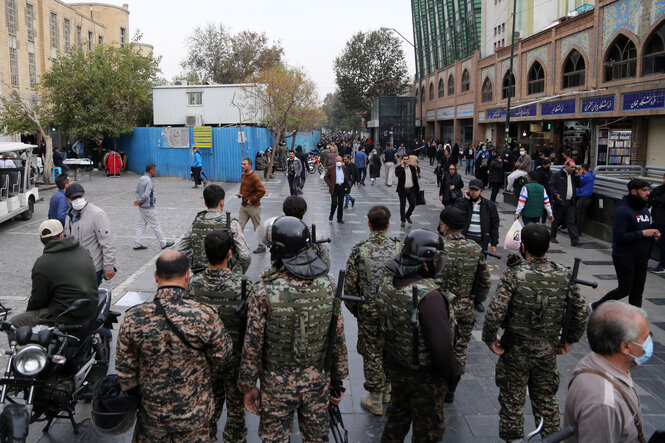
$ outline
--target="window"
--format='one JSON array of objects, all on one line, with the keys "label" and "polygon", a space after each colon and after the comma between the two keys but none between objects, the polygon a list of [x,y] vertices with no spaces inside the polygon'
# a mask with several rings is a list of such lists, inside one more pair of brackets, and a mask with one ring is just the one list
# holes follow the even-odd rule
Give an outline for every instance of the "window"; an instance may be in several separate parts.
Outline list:
[{"label": "window", "polygon": [[120,30],[120,44],[123,48],[126,42],[126,29],[123,27],[121,27]]},{"label": "window", "polygon": [[77,26],[76,29],[76,44],[77,46],[81,46],[82,42],[82,30],[81,26]]},{"label": "window", "polygon": [[103,36],[99,35],[101,36],[98,36],[98,42],[99,44],[103,44],[104,40],[103,42]]},{"label": "window", "polygon": [[187,92],[188,105],[191,106],[202,105],[202,92]]},{"label": "window", "polygon": [[462,92],[464,92],[469,91],[470,87],[470,81],[469,74],[468,70],[465,69],[462,74],[461,87]]},{"label": "window", "polygon": [[498,35],[497,34],[497,29],[498,28],[494,27],[494,36]]},{"label": "window", "polygon": [[64,19],[63,27],[63,31],[64,43],[65,51],[69,51],[71,44],[70,39],[71,41],[70,33],[71,35],[71,27],[70,20],[68,19]]},{"label": "window", "polygon": [[93,47],[92,48],[93,42],[93,33],[92,31],[88,31],[88,50],[91,51],[92,51]]},{"label": "window", "polygon": [[494,48],[495,52],[497,48],[497,44],[495,41],[494,43]]},{"label": "window", "polygon": [[611,81],[625,78],[636,77],[637,53],[636,48],[633,42],[623,34],[619,34],[610,46],[605,59],[605,81]]},{"label": "window", "polygon": [[423,102],[424,102],[425,98],[425,89],[423,85],[420,90],[420,101]]},{"label": "window", "polygon": [[502,28],[502,32],[505,32],[505,24],[504,22],[501,26]]},{"label": "window", "polygon": [[501,42],[501,46],[504,47],[505,45],[505,39],[502,39]]},{"label": "window", "polygon": [[26,7],[25,14],[26,19],[27,41],[34,42],[35,31],[34,22],[34,7],[31,3],[26,3]]},{"label": "window", "polygon": [[8,33],[11,35],[16,35],[17,31],[16,12],[16,5],[15,0],[6,0],[6,14]]},{"label": "window", "polygon": [[566,59],[563,65],[563,82],[562,87],[565,88],[583,86],[585,81],[585,64],[584,59],[577,50],[572,50]]},{"label": "window", "polygon": [[19,80],[18,59],[15,39],[13,40],[10,39],[9,55],[10,67],[10,74],[11,86],[18,87],[19,85]]},{"label": "window", "polygon": [[29,76],[29,80],[30,88],[33,89],[35,88],[37,83],[36,62],[35,54],[33,53],[28,53],[28,60]]},{"label": "window", "polygon": [[489,78],[486,78],[484,82],[483,81],[482,92],[482,101],[483,103],[490,102],[493,100],[493,86]]},{"label": "window", "polygon": [[451,74],[448,79],[448,94],[449,96],[455,94],[455,87],[454,78]]},{"label": "window", "polygon": [[528,94],[530,95],[544,92],[544,71],[541,64],[536,60],[529,71],[528,76]]},{"label": "window", "polygon": [[503,80],[502,89],[502,98],[504,99],[508,98],[509,93],[511,97],[515,97],[515,77],[509,70],[505,75]]},{"label": "window", "polygon": [[665,22],[660,25],[646,42],[645,47],[643,61],[643,75],[659,73],[665,73]]},{"label": "window", "polygon": [[51,48],[56,49],[58,49],[58,31],[57,14],[53,12],[51,12],[50,17],[50,30]]},{"label": "window", "polygon": [[444,85],[443,79],[440,79],[438,85],[438,97],[440,98],[444,97],[445,94]]},{"label": "window", "polygon": [[429,100],[434,100],[434,87],[433,83],[430,83],[429,88]]}]

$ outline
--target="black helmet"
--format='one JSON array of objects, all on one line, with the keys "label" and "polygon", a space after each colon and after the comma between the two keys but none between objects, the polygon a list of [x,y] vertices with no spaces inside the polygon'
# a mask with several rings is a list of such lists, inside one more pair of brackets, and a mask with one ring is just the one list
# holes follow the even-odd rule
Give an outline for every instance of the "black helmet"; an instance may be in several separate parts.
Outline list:
[{"label": "black helmet", "polygon": [[131,429],[135,422],[137,409],[139,405],[140,397],[121,390],[120,384],[116,374],[112,374],[104,377],[97,381],[93,392],[91,417],[93,426],[97,432],[103,435],[112,436],[123,434]]},{"label": "black helmet", "polygon": [[274,259],[279,259],[289,272],[297,277],[307,279],[312,279],[328,271],[328,267],[318,256],[312,246],[310,234],[309,230],[306,224],[297,218],[285,216],[275,219],[272,225],[270,238],[271,244],[271,254]]},{"label": "black helmet", "polygon": [[[404,240],[404,246],[401,252],[385,266],[392,273],[401,277],[407,276],[420,270],[423,263],[428,263],[429,270],[428,275],[432,276],[441,271],[445,262],[444,258],[446,253],[441,236],[434,232],[421,229],[416,229],[407,234]],[[436,266],[432,266],[433,262],[438,256]]]}]

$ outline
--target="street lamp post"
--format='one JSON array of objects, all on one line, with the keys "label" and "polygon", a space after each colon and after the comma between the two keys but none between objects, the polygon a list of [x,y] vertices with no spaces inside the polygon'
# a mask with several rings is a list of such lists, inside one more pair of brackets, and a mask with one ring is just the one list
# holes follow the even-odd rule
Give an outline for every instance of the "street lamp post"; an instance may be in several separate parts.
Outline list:
[{"label": "street lamp post", "polygon": [[[381,27],[380,30],[386,32],[394,31],[396,33],[405,41],[414,48],[414,52],[418,50],[419,58],[420,59],[416,59],[416,76],[419,84],[421,80],[418,70],[418,60],[422,61],[422,48],[418,48],[398,31],[396,29],[387,27]],[[418,91],[417,96],[419,101],[420,115],[420,123],[419,127],[420,139],[424,140],[423,112],[423,105],[422,107],[423,100],[422,93],[422,89],[420,85],[416,85],[417,91]]]},{"label": "street lamp post", "polygon": [[509,68],[508,87],[507,101],[506,112],[505,135],[505,139],[504,144],[507,146],[509,138],[510,124],[510,107],[513,88],[514,87],[513,80],[514,77],[513,72],[513,60],[514,56],[515,34],[516,12],[516,6],[517,0],[514,0],[513,3],[512,26],[511,49]]}]

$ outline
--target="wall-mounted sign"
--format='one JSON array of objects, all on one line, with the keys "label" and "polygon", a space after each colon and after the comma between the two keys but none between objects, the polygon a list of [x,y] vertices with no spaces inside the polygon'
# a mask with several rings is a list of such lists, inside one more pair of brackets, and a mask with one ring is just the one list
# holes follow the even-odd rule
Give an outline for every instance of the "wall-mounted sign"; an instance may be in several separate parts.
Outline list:
[{"label": "wall-mounted sign", "polygon": [[495,108],[491,109],[487,109],[487,118],[488,120],[499,119],[505,119],[506,115],[506,111],[505,108]]},{"label": "wall-mounted sign", "polygon": [[[521,106],[517,108],[511,108],[510,114],[511,118],[516,118],[533,117],[537,115],[537,107],[536,103],[531,105]],[[498,119],[506,119],[506,108],[495,108],[487,111],[487,120]]]},{"label": "wall-mounted sign", "polygon": [[650,91],[643,91],[639,92],[622,94],[622,110],[627,111],[631,111],[645,109],[659,109],[665,107],[665,90],[652,90]]},{"label": "wall-mounted sign", "polygon": [[454,118],[455,116],[455,109],[454,105],[449,107],[441,108],[437,109],[436,114],[436,118],[439,119],[445,119]]},{"label": "wall-mounted sign", "polygon": [[198,148],[212,148],[212,127],[208,126],[198,126],[194,128],[194,146]]},{"label": "wall-mounted sign", "polygon": [[474,105],[473,103],[470,103],[466,104],[458,105],[456,110],[456,114],[458,117],[461,116],[470,116],[473,114],[474,110]]},{"label": "wall-mounted sign", "polygon": [[426,116],[427,120],[434,120],[435,118],[436,112],[433,110],[429,110],[428,112],[427,110]]},{"label": "wall-mounted sign", "polygon": [[568,100],[546,103],[541,103],[541,116],[550,116],[557,115],[574,114],[576,109],[576,100]]},{"label": "wall-mounted sign", "polygon": [[586,98],[581,101],[581,113],[589,113],[610,112],[614,112],[615,95],[610,95],[606,96]]}]

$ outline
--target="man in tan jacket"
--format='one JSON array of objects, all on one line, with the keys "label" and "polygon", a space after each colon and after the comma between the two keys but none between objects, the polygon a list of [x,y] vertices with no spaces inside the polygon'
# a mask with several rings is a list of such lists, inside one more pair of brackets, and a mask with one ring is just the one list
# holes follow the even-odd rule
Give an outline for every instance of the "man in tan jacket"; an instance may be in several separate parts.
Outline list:
[{"label": "man in tan jacket", "polygon": [[[238,218],[241,228],[242,233],[247,223],[251,219],[255,231],[261,223],[260,214],[260,200],[265,194],[265,189],[257,173],[252,170],[252,160],[249,158],[244,158],[241,163],[242,172],[239,193],[235,194],[242,200]],[[255,254],[265,252],[266,248],[258,238],[258,247],[253,251]]]},{"label": "man in tan jacket", "polygon": [[345,194],[350,191],[349,184],[349,180],[346,169],[343,164],[341,156],[337,156],[335,164],[327,168],[324,179],[328,185],[331,198],[331,209],[329,217],[329,221],[332,221],[336,210],[337,210],[337,222],[343,224],[343,207]]}]

